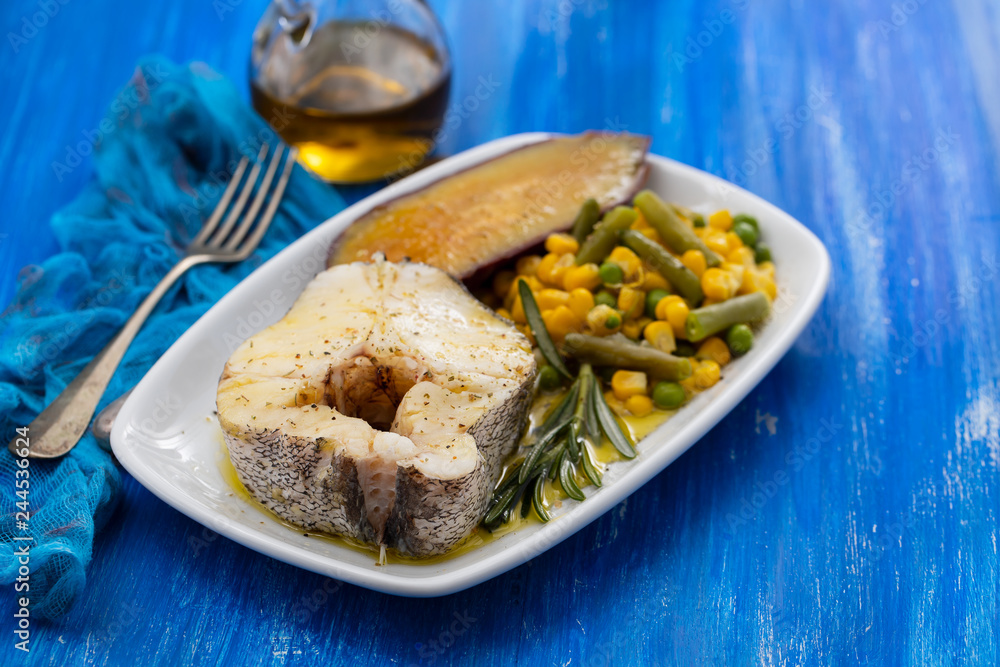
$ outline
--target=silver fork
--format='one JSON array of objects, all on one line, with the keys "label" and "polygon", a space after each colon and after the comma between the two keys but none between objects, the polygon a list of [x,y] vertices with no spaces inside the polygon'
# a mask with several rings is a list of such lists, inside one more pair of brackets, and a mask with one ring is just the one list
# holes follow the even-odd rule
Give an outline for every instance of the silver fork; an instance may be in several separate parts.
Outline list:
[{"label": "silver fork", "polygon": [[[28,427],[29,458],[54,458],[64,454],[74,447],[84,434],[98,404],[127,349],[145,321],[167,290],[190,268],[201,263],[216,262],[232,263],[244,260],[254,251],[272,221],[289,179],[296,156],[296,149],[279,144],[268,162],[266,170],[258,186],[262,165],[270,150],[266,143],[260,150],[247,176],[243,178],[250,161],[246,156],[242,158],[218,204],[198,234],[186,247],[184,257],[177,262],[144,300],[115,337]],[[8,446],[12,452],[23,450],[22,438],[15,438]],[[256,194],[245,214],[244,208],[256,188]],[[275,176],[284,157],[284,167],[275,182]],[[257,217],[266,200],[267,204],[262,215]]]}]

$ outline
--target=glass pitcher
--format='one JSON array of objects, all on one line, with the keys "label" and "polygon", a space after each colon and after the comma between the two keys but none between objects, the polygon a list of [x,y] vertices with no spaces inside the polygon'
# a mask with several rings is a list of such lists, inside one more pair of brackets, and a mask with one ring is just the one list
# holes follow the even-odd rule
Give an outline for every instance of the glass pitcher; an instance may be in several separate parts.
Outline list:
[{"label": "glass pitcher", "polygon": [[407,172],[417,167],[434,147],[432,137],[441,125],[449,96],[451,75],[450,58],[442,28],[423,0],[273,0],[254,31],[250,68],[250,84],[253,106],[289,144],[299,147],[299,161],[319,177],[337,183],[366,182]]}]

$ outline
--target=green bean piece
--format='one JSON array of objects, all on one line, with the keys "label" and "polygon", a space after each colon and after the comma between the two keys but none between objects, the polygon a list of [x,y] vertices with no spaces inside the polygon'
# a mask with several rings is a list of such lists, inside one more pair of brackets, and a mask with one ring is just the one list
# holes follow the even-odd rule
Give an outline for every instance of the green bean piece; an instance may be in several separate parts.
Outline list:
[{"label": "green bean piece", "polygon": [[741,223],[745,223],[751,225],[759,234],[759,224],[757,219],[753,216],[746,214],[741,213],[733,217],[733,225]]},{"label": "green bean piece", "polygon": [[547,331],[539,309],[530,287],[525,280],[520,279],[518,287],[525,316],[540,350],[548,363],[561,375],[568,379],[572,377]]},{"label": "green bean piece", "polygon": [[757,245],[758,239],[758,230],[747,222],[738,222],[733,225],[732,230],[741,240],[748,247],[753,248]]},{"label": "green bean piece", "polygon": [[568,353],[579,361],[602,366],[610,366],[622,369],[643,371],[654,377],[670,380],[682,380],[692,375],[692,368],[689,360],[665,353],[655,348],[639,345],[621,334],[604,337],[599,337],[571,332],[565,337],[564,344]]},{"label": "green bean piece", "polygon": [[693,227],[698,228],[702,228],[706,227],[706,222],[704,217],[700,214],[695,214],[692,220]]},{"label": "green bean piece", "polygon": [[699,278],[677,258],[661,246],[642,234],[633,230],[628,230],[622,234],[622,242],[639,256],[656,269],[691,306],[697,306],[703,299],[703,292]]},{"label": "green bean piece", "polygon": [[656,194],[649,190],[644,190],[635,196],[634,202],[650,225],[656,230],[660,237],[669,247],[679,254],[692,249],[700,250],[704,254],[708,266],[716,266],[723,260],[714,252],[683,222],[670,205],[662,201]]},{"label": "green bean piece", "polygon": [[655,405],[662,409],[673,409],[678,407],[684,402],[686,395],[683,387],[676,382],[662,381],[655,385],[652,394],[652,399]]},{"label": "green bean piece", "polygon": [[575,477],[573,464],[568,460],[563,458],[559,467],[559,476],[560,484],[567,495],[575,500],[582,501],[587,499],[576,481]]},{"label": "green bean piece", "polygon": [[602,282],[606,285],[620,285],[624,279],[624,273],[622,269],[617,263],[606,261],[599,266],[599,275]]},{"label": "green bean piece", "polygon": [[731,327],[726,335],[726,342],[732,353],[738,356],[742,355],[749,351],[752,347],[754,338],[752,330],[745,324],[738,324]]},{"label": "green bean piece", "polygon": [[655,310],[659,302],[664,298],[670,295],[668,290],[660,288],[656,288],[649,291],[646,296],[645,312],[646,316],[656,319]]},{"label": "green bean piece", "polygon": [[691,311],[685,323],[685,331],[690,342],[698,342],[736,324],[752,322],[765,316],[769,311],[770,305],[766,296],[760,292],[755,292],[747,295],[740,296],[718,303]]},{"label": "green bean piece", "polygon": [[599,392],[595,392],[595,408],[601,428],[612,444],[623,456],[630,459],[636,457],[636,451],[608,405],[603,395]]},{"label": "green bean piece", "polygon": [[589,198],[582,205],[573,224],[572,231],[573,237],[581,244],[589,236],[600,216],[600,209],[599,205],[595,199]]},{"label": "green bean piece", "polygon": [[755,254],[755,262],[759,264],[772,261],[771,251],[768,245],[759,242],[756,247]]},{"label": "green bean piece", "polygon": [[581,265],[589,263],[600,263],[608,256],[618,241],[618,236],[621,231],[628,229],[637,218],[637,214],[632,208],[620,206],[608,212],[601,221],[595,226],[593,231],[583,242],[576,256],[576,264]]}]

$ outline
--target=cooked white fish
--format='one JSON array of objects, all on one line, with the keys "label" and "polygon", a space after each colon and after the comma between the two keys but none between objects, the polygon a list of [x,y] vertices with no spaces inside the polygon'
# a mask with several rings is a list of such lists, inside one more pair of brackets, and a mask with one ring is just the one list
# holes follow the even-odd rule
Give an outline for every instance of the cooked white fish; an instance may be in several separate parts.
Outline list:
[{"label": "cooked white fish", "polygon": [[243,484],[258,501],[286,520],[306,528],[346,536],[415,556],[442,554],[461,541],[481,522],[505,457],[515,447],[527,420],[536,368],[529,341],[511,325],[475,299],[449,275],[425,264],[377,262],[338,265],[316,276],[282,320],[244,342],[227,362],[217,393],[218,414],[233,463]]}]

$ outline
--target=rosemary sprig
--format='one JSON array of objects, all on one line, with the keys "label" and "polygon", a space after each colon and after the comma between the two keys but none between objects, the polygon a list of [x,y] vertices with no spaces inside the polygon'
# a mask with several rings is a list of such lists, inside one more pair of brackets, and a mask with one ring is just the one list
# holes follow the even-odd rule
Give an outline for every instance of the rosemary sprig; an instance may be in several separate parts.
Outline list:
[{"label": "rosemary sprig", "polygon": [[565,397],[549,414],[532,435],[524,459],[514,465],[507,476],[495,490],[483,522],[491,531],[507,521],[519,504],[522,517],[526,517],[532,509],[544,523],[552,518],[545,504],[545,479],[557,480],[568,497],[578,501],[587,499],[577,479],[580,468],[589,485],[601,487],[602,476],[593,458],[591,448],[599,444],[603,435],[607,435],[618,451],[628,458],[635,457],[635,451],[604,399],[598,380],[589,364],[581,364],[578,374]]}]

